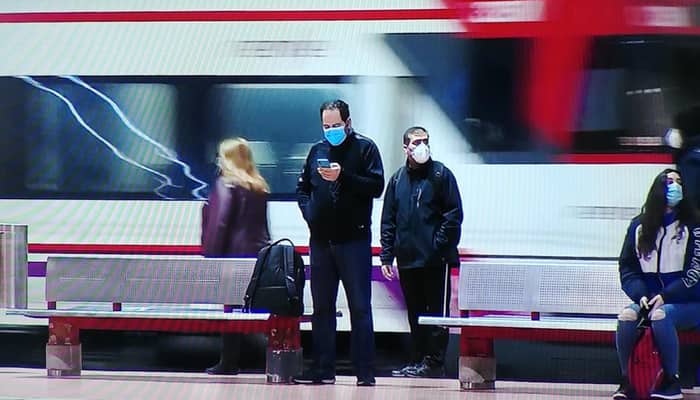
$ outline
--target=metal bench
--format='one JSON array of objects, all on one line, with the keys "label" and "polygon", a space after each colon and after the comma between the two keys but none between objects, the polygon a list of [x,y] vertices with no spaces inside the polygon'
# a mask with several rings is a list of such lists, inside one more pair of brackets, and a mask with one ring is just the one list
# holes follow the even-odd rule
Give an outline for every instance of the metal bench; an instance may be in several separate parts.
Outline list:
[{"label": "metal bench", "polygon": [[[586,261],[554,259],[475,259],[461,264],[460,268],[458,301],[461,317],[419,317],[419,324],[460,327],[459,381],[462,389],[494,389],[496,377],[496,362],[493,345],[494,339],[506,339],[562,342],[613,343],[617,324],[616,316],[631,301],[620,288],[617,261]],[[683,332],[680,339],[684,343],[700,343],[700,334],[696,332]]]},{"label": "metal bench", "polygon": [[242,313],[240,309],[255,263],[255,259],[223,259],[180,257],[156,258],[100,257],[50,257],[47,261],[46,288],[47,309],[23,309],[7,310],[8,314],[49,319],[49,337],[46,349],[46,367],[48,376],[79,376],[82,370],[80,335],[80,329],[204,333],[243,333],[262,332],[268,336],[266,367],[267,381],[271,383],[287,383],[302,369],[302,355],[300,340],[300,318],[271,315],[267,313]]}]

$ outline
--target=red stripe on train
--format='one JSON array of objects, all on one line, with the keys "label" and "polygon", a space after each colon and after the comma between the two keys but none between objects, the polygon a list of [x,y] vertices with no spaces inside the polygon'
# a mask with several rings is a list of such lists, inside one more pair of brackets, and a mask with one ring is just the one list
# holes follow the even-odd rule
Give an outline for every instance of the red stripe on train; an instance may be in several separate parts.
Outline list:
[{"label": "red stripe on train", "polygon": [[118,11],[80,12],[35,12],[13,13],[0,13],[0,23],[59,23],[92,22],[192,22],[209,21],[232,22],[255,21],[342,21],[403,20],[426,20],[455,19],[457,16],[455,10],[446,9],[386,9],[364,10],[242,10],[226,11],[222,10],[212,11]]}]

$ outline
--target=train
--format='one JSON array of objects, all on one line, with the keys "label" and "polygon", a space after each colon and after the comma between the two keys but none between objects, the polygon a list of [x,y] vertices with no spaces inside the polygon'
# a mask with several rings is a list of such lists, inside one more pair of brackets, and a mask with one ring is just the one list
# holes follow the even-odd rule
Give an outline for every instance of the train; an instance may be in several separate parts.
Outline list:
[{"label": "train", "polygon": [[[374,1],[332,0],[238,2],[234,8],[220,1],[184,2],[75,2],[0,5],[0,139],[0,223],[29,225],[29,261],[36,269],[29,304],[40,301],[41,266],[49,256],[64,254],[102,255],[199,256],[201,208],[215,174],[216,144],[223,138],[240,135],[250,141],[258,167],[271,185],[270,229],[273,239],[287,237],[302,249],[308,245],[308,229],[295,202],[295,184],[309,147],[322,138],[318,107],[324,101],[341,97],[349,103],[354,128],[372,139],[380,149],[386,179],[403,164],[402,133],[408,126],[421,125],[429,131],[432,155],[455,173],[465,212],[460,245],[462,257],[589,259],[616,259],[629,220],[639,212],[654,175],[672,164],[671,150],[662,141],[674,113],[697,100],[700,32],[692,18],[695,2],[672,5],[627,1],[596,2],[579,15],[549,0],[496,1],[380,0]],[[379,247],[380,197],[373,208],[372,246]],[[607,17],[587,27],[579,23],[597,10]],[[570,36],[552,34],[572,20]]]}]

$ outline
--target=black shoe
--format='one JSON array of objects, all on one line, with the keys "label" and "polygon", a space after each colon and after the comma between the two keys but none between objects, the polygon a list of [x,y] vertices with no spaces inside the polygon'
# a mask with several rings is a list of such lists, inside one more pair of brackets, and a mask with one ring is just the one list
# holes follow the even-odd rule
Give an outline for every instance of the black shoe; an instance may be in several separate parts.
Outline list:
[{"label": "black shoe", "polygon": [[399,369],[392,370],[392,373],[391,371],[393,377],[403,377],[410,376],[409,373],[411,373],[415,374],[415,370],[418,364],[409,364]]},{"label": "black shoe", "polygon": [[672,400],[683,399],[680,382],[678,375],[672,376],[667,376],[665,374],[662,383],[651,393],[650,397],[651,399]]},{"label": "black shoe", "polygon": [[374,377],[368,377],[362,378],[358,377],[356,385],[358,386],[365,387],[370,387],[375,386],[376,382]]},{"label": "black shoe", "polygon": [[220,362],[214,366],[206,369],[205,372],[210,375],[236,375],[239,373],[239,369],[235,367],[230,367],[223,364]]},{"label": "black shoe", "polygon": [[622,382],[616,391],[612,394],[612,399],[619,400],[631,400],[636,399],[636,394],[631,386],[627,377],[623,377]]},{"label": "black shoe", "polygon": [[424,361],[424,362],[417,364],[414,369],[407,370],[405,376],[409,377],[432,378],[439,378],[444,377],[444,367],[441,365],[432,365]]},{"label": "black shoe", "polygon": [[315,385],[325,385],[334,384],[336,380],[334,376],[324,376],[321,374],[313,372],[307,372],[302,375],[298,376],[293,379],[294,383],[298,384]]},{"label": "black shoe", "polygon": [[613,395],[612,398],[618,400],[623,400],[627,399],[632,400],[637,398],[637,393],[634,392],[634,388],[630,384],[629,378],[625,376],[622,377],[622,382]]}]

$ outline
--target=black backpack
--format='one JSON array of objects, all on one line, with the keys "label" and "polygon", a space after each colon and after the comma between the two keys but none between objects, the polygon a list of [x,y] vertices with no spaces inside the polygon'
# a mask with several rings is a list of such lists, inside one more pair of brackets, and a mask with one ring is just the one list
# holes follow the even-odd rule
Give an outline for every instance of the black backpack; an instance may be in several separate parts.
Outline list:
[{"label": "black backpack", "polygon": [[[253,273],[244,298],[244,311],[268,312],[272,314],[284,316],[301,316],[304,310],[303,299],[305,280],[305,267],[300,254],[295,251],[293,243],[288,239],[281,239],[259,251]],[[285,241],[290,244],[279,244]]]}]

